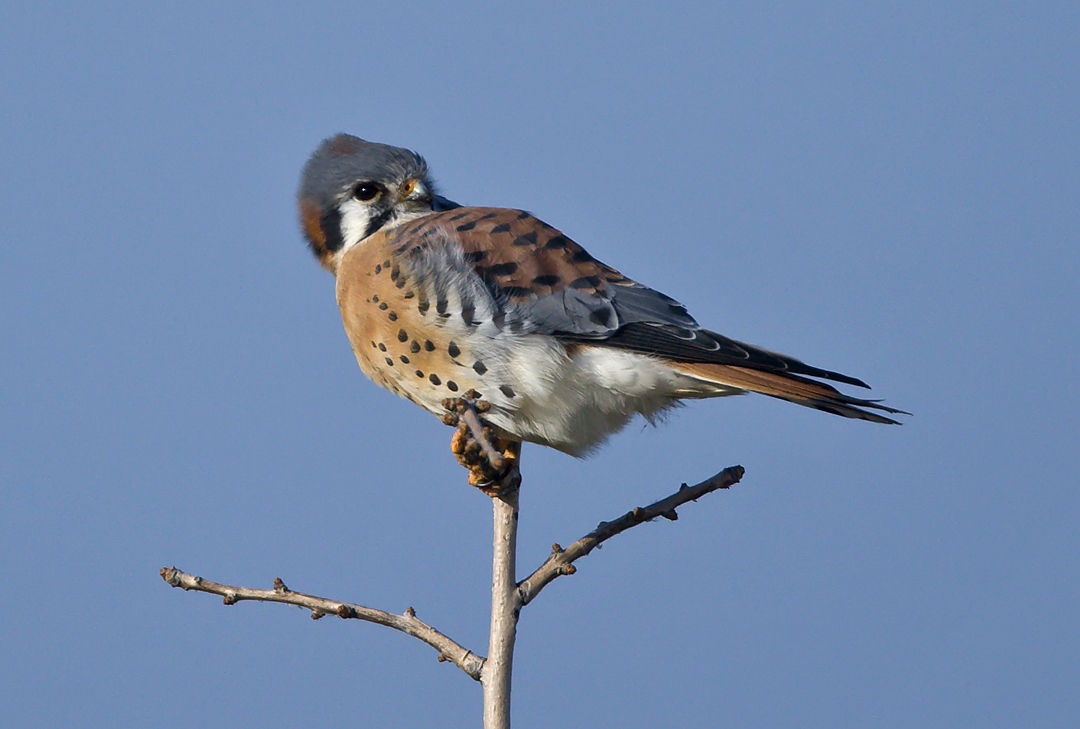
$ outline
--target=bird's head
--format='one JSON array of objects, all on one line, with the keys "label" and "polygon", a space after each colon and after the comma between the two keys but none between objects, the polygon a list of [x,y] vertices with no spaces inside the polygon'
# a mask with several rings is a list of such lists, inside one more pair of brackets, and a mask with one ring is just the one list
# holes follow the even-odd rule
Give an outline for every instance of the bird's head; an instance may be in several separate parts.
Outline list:
[{"label": "bird's head", "polygon": [[298,205],[302,230],[313,252],[324,267],[333,271],[344,253],[376,232],[436,211],[454,208],[456,204],[436,194],[424,158],[410,150],[367,141],[347,134],[340,134],[322,141],[303,169],[298,195]]}]

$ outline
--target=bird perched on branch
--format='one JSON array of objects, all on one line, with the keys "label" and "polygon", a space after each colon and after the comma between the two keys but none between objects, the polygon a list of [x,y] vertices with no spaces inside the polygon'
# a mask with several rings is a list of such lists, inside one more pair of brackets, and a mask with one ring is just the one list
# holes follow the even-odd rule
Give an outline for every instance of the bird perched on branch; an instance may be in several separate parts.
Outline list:
[{"label": "bird perched on branch", "polygon": [[424,159],[412,151],[341,134],[323,141],[304,167],[297,200],[303,232],[320,263],[335,274],[337,297],[346,331],[361,369],[380,385],[441,416],[447,400],[471,390],[491,406],[483,416],[509,443],[535,442],[578,456],[591,452],[638,413],[649,420],[684,400],[757,392],[845,417],[892,424],[897,421],[878,413],[903,413],[878,402],[845,395],[822,380],[867,387],[861,380],[740,342],[702,328],[678,301],[630,279],[597,260],[560,231],[522,210],[461,206],[437,194]]}]

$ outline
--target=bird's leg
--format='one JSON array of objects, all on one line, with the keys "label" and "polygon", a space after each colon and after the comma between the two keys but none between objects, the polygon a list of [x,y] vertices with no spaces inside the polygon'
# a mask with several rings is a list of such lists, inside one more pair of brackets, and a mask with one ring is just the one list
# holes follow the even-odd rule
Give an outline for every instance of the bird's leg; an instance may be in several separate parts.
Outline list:
[{"label": "bird's leg", "polygon": [[480,414],[490,410],[490,404],[476,398],[476,391],[470,390],[459,398],[449,398],[442,402],[447,411],[443,418],[444,423],[458,427],[451,441],[451,450],[461,465],[469,471],[469,483],[479,488],[489,495],[495,495],[518,484],[518,463],[521,443],[495,434],[491,426],[483,421]]}]

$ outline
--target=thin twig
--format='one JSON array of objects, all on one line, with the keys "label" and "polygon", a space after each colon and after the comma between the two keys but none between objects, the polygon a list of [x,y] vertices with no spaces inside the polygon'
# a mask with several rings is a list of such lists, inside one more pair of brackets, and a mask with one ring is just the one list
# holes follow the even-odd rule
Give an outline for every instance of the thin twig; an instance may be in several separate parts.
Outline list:
[{"label": "thin twig", "polygon": [[485,729],[509,729],[513,656],[520,605],[516,592],[516,554],[519,486],[520,480],[515,463],[508,486],[492,495],[493,511],[493,548],[492,593],[488,656],[483,667],[481,680],[484,690],[483,712]]},{"label": "thin twig", "polygon": [[618,534],[641,523],[660,517],[674,520],[678,518],[675,508],[717,490],[729,488],[743,477],[744,469],[740,466],[732,466],[694,486],[682,485],[679,491],[644,508],[635,508],[612,522],[602,522],[598,527],[563,550],[559,545],[555,544],[549,557],[534,573],[520,583],[517,590],[518,598],[522,607],[532,601],[545,586],[561,575],[572,574],[576,571],[573,562],[589,553],[598,545]]},{"label": "thin twig", "polygon": [[683,484],[677,492],[644,508],[635,508],[612,522],[605,522],[564,550],[556,544],[547,560],[528,578],[515,585],[516,533],[518,514],[517,503],[520,474],[516,457],[504,485],[490,494],[494,505],[494,542],[491,628],[488,660],[473,653],[417,618],[412,608],[399,615],[357,605],[291,591],[277,578],[273,590],[258,590],[215,583],[173,568],[162,568],[161,577],[174,587],[220,595],[227,606],[243,600],[285,603],[307,608],[315,619],[331,614],[368,621],[396,629],[421,640],[439,651],[439,660],[452,662],[484,687],[485,729],[509,729],[511,671],[517,623],[521,608],[533,600],[545,586],[561,575],[575,573],[573,563],[613,536],[644,522],[660,517],[675,520],[677,507],[714,491],[728,488],[742,478],[744,471],[741,466],[733,466],[692,487]]},{"label": "thin twig", "polygon": [[313,620],[331,614],[347,619],[354,618],[383,625],[413,636],[439,651],[439,661],[450,661],[475,680],[480,681],[485,660],[417,618],[414,610],[410,607],[403,614],[399,615],[359,605],[337,601],[297,592],[288,589],[280,579],[275,579],[273,590],[262,590],[225,585],[194,576],[171,567],[160,570],[161,577],[172,586],[223,596],[226,606],[246,600],[291,604],[310,609]]}]

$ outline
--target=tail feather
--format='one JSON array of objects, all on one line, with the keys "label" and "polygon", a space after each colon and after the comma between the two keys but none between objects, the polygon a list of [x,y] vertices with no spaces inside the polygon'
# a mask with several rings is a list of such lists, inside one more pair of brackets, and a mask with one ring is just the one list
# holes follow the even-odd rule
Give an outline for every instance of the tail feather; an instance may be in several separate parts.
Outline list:
[{"label": "tail feather", "polygon": [[909,414],[904,411],[888,407],[876,401],[852,397],[842,393],[830,385],[792,374],[749,369],[731,365],[695,362],[670,362],[674,368],[694,378],[725,387],[733,387],[766,395],[845,417],[887,424],[898,424],[900,422],[863,408],[895,414]]}]

